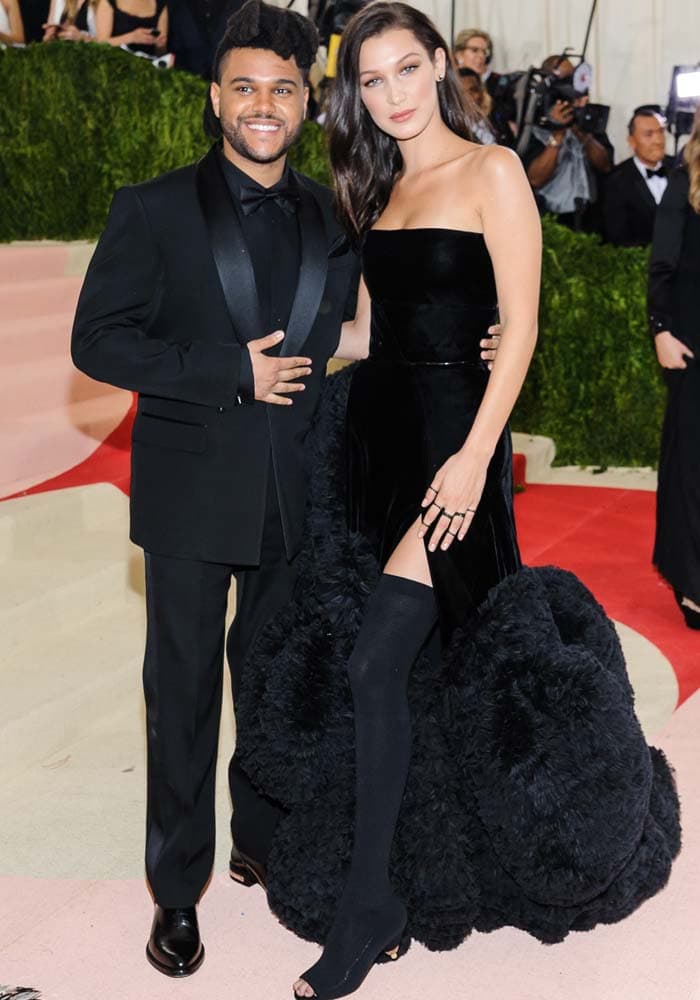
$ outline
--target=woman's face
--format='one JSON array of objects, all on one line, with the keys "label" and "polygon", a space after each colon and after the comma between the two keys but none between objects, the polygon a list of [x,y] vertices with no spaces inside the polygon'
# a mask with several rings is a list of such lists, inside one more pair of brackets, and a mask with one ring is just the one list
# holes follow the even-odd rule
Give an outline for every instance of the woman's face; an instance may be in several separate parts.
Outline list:
[{"label": "woman's face", "polygon": [[434,62],[413,33],[406,29],[392,29],[368,39],[361,46],[359,60],[359,77],[362,101],[377,127],[399,141],[413,138],[422,132],[439,109],[437,89],[437,82],[445,73],[445,52],[441,49],[436,50]]},{"label": "woman's face", "polygon": [[464,48],[455,53],[455,59],[458,66],[472,69],[480,75],[483,75],[487,67],[488,47],[488,43],[485,38],[478,36],[474,36],[468,40]]}]

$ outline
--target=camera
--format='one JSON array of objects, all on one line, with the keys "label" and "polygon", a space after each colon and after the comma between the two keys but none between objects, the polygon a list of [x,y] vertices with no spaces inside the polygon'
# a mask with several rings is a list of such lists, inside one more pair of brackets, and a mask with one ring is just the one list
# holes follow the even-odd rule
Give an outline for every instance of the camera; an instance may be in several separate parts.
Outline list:
[{"label": "camera", "polygon": [[[597,133],[606,131],[610,110],[609,106],[589,103],[575,108],[574,103],[589,92],[592,74],[590,65],[582,60],[571,75],[563,77],[554,72],[548,72],[540,68],[531,67],[515,81],[513,94],[516,111],[516,148],[521,155],[527,146],[533,127],[555,130],[576,126],[586,133]],[[552,120],[551,114],[557,102],[566,102],[571,108],[571,117],[565,122]]]}]

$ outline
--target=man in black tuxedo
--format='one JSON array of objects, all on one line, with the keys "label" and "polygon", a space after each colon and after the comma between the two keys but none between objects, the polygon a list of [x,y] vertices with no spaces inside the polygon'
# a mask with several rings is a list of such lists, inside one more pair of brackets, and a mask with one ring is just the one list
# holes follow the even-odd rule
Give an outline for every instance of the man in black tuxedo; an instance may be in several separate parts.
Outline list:
[{"label": "man in black tuxedo", "polygon": [[628,140],[633,156],[618,165],[606,181],[604,200],[604,231],[607,242],[623,246],[643,246],[651,243],[656,211],[667,185],[667,176],[674,163],[673,157],[665,155],[666,141],[666,122],[659,106],[645,105],[636,109],[628,125]]},{"label": "man in black tuxedo", "polygon": [[[295,13],[251,0],[232,18],[217,54],[208,117],[223,137],[200,162],[116,193],[106,226],[87,273],[77,309],[72,342],[73,362],[90,376],[139,393],[132,449],[131,539],[145,550],[148,625],[144,669],[148,747],[148,798],[146,870],[157,908],[147,952],[152,965],[168,975],[188,975],[203,959],[195,906],[210,875],[214,852],[214,781],[223,674],[225,611],[232,574],[237,580],[237,613],[226,643],[235,702],[245,653],[258,627],[291,597],[306,496],[304,443],[319,395],[327,361],[337,347],[343,317],[353,315],[358,261],[334,216],[332,192],[290,169],[285,154],[300,133],[308,97],[307,75],[316,55],[317,35],[312,23]],[[232,874],[245,883],[261,875],[279,810],[253,788],[233,757],[229,776],[234,805]]]}]

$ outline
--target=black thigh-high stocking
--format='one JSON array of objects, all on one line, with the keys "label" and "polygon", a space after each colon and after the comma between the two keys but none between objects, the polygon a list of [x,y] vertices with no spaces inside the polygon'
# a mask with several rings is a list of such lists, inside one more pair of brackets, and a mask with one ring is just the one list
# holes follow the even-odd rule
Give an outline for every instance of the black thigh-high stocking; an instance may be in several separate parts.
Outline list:
[{"label": "black thigh-high stocking", "polygon": [[407,693],[408,678],[413,663],[437,621],[437,610],[432,588],[408,579],[385,574],[371,597],[347,666],[355,713],[356,761],[356,804],[354,843],[348,879],[321,959],[302,977],[322,1000],[344,996],[356,990],[380,953],[397,945],[405,923],[405,907],[394,895],[389,882],[388,865],[395,829],[407,777],[411,746],[411,732]]}]

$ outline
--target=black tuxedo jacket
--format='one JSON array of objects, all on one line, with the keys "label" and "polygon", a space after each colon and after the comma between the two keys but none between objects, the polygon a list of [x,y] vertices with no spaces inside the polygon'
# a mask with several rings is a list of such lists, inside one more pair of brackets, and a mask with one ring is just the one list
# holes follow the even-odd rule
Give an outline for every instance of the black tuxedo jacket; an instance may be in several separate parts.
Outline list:
[{"label": "black tuxedo jacket", "polygon": [[300,547],[306,492],[304,445],[329,359],[337,347],[342,319],[352,312],[359,263],[334,215],[331,191],[295,173],[300,195],[299,222],[301,250],[300,277],[281,353],[288,356],[303,355],[313,358],[313,375],[306,379],[306,391],[293,396],[293,406],[241,402],[237,392],[245,342],[273,332],[261,327],[254,274],[236,210],[214,148],[200,162],[139,185],[123,188],[115,194],[106,226],[89,267],[78,303],[72,338],[74,364],[93,378],[139,393],[132,448],[131,539],[152,553],[242,565],[256,565],[259,560],[268,472],[273,467],[288,557]]},{"label": "black tuxedo jacket", "polygon": [[[657,205],[645,181],[635,164],[633,158],[629,158],[616,167],[614,171],[606,178],[604,196],[604,229],[605,239],[610,243],[623,246],[647,245],[651,244]],[[667,155],[664,159],[664,165],[670,174],[674,165],[674,158]]]}]

